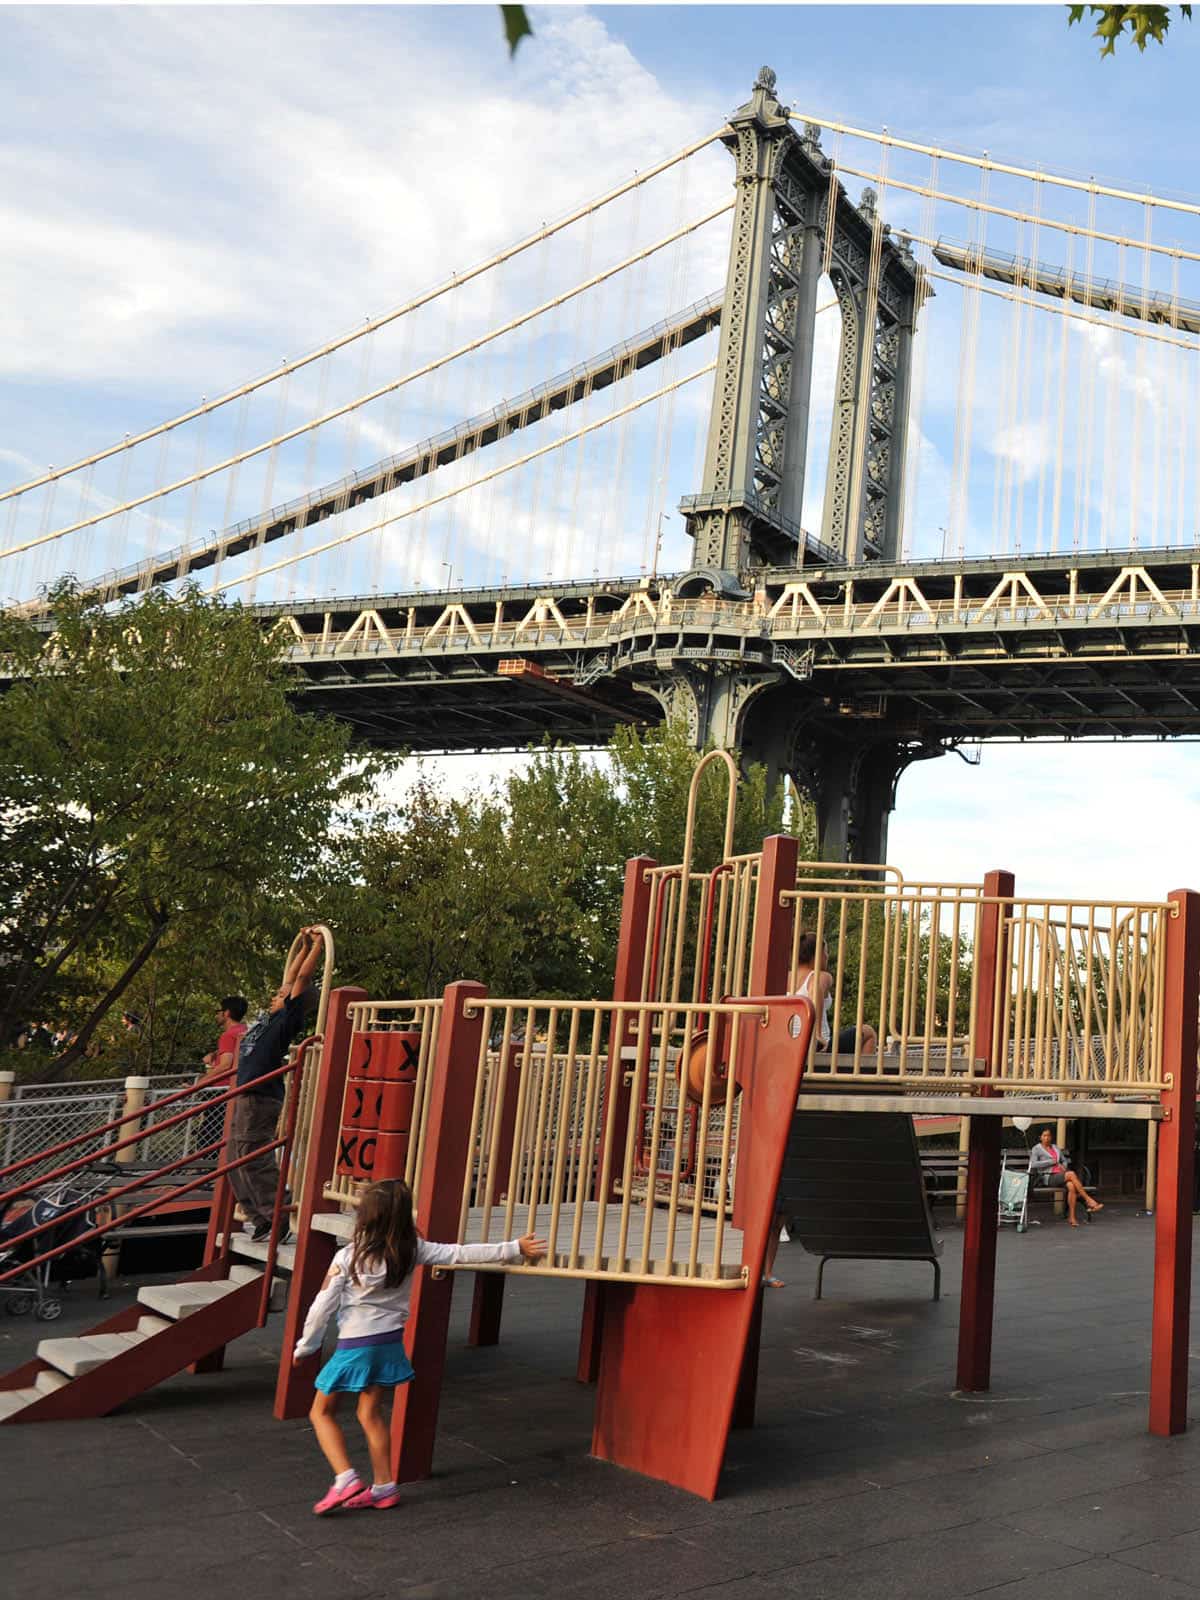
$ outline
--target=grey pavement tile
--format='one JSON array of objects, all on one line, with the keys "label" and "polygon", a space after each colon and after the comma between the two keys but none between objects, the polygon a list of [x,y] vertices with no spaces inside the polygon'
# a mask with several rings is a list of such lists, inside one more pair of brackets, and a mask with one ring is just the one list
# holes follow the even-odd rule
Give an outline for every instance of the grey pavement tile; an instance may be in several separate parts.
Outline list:
[{"label": "grey pavement tile", "polygon": [[[21,1501],[6,1508],[3,1548],[6,1554],[75,1538],[101,1537],[115,1528],[129,1528],[150,1536],[158,1526],[179,1520],[181,1513],[201,1519],[235,1515],[243,1508],[236,1494],[209,1482],[173,1476],[166,1479],[151,1473],[140,1481],[135,1493],[128,1484],[111,1484],[104,1481],[102,1459],[85,1486],[63,1475],[56,1492]],[[69,1494],[69,1521],[64,1507],[64,1494]]]},{"label": "grey pavement tile", "polygon": [[1160,1539],[1114,1554],[1113,1560],[1146,1573],[1200,1586],[1200,1532],[1190,1532],[1167,1539]]},{"label": "grey pavement tile", "polygon": [[471,1575],[446,1577],[418,1587],[398,1587],[396,1600],[556,1600],[560,1595],[575,1600],[606,1600],[617,1594],[624,1600],[657,1600],[709,1591],[715,1582],[725,1585],[751,1576],[735,1562],[698,1550],[671,1536],[643,1532],[592,1550],[584,1563],[575,1555],[546,1554],[532,1560],[511,1562],[501,1559],[487,1570]]},{"label": "grey pavement tile", "polygon": [[1083,1493],[1072,1499],[1010,1514],[1006,1520],[1027,1533],[1055,1540],[1094,1554],[1110,1553],[1200,1528],[1200,1485],[1181,1474],[1164,1480],[1152,1479],[1147,1482]]},{"label": "grey pavement tile", "polygon": [[868,1544],[880,1544],[923,1526],[931,1530],[946,1529],[970,1520],[970,1515],[951,1503],[932,1503],[909,1485],[893,1490],[868,1490],[839,1499],[798,1507],[779,1507],[767,1513],[751,1513],[749,1507],[745,1516],[689,1525],[679,1533],[696,1546],[731,1559],[744,1561],[749,1572],[765,1574],[825,1557],[838,1557]]},{"label": "grey pavement tile", "polygon": [[[1085,1561],[1051,1573],[1047,1581],[1038,1587],[1038,1595],[1052,1595],[1054,1600],[1195,1600],[1200,1590],[1190,1584],[1148,1573],[1137,1572],[1117,1560],[1094,1559]],[[1024,1579],[1019,1582],[1007,1583],[986,1590],[987,1600],[1030,1600],[1030,1584]]]},{"label": "grey pavement tile", "polygon": [[[63,1528],[59,1539],[39,1542],[34,1548],[5,1548],[4,1578],[12,1593],[27,1590],[67,1595],[116,1596],[125,1592],[127,1584],[151,1581],[163,1582],[166,1571],[172,1583],[189,1587],[231,1560],[263,1555],[289,1566],[296,1552],[285,1532],[252,1512],[217,1519],[181,1520],[157,1524],[150,1540],[142,1529],[117,1526],[95,1537],[70,1538],[70,1527]],[[186,1510],[186,1501],[181,1501],[179,1511]]]},{"label": "grey pavement tile", "polygon": [[1027,1598],[1031,1593],[1062,1596],[1061,1584],[1074,1563],[1086,1558],[1046,1540],[1024,1538],[997,1524],[976,1522],[943,1532],[923,1531],[885,1542],[878,1542],[833,1560],[822,1560],[775,1573],[774,1581],[789,1594],[808,1600],[901,1600],[949,1600],[953,1597],[993,1592],[998,1582],[1007,1585],[1011,1579]]}]

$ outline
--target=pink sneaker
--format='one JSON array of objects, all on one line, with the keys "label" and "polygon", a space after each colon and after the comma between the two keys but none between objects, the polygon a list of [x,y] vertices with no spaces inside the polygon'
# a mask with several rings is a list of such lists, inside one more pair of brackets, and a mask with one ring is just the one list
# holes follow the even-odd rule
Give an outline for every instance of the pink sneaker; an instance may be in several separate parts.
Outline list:
[{"label": "pink sneaker", "polygon": [[[313,1511],[316,1516],[324,1515],[349,1505],[363,1492],[363,1485],[356,1474],[349,1484],[340,1489],[335,1484],[331,1486],[322,1499],[314,1504]],[[369,1489],[364,1492],[369,1494]]]},{"label": "pink sneaker", "polygon": [[401,1498],[398,1487],[383,1496],[375,1496],[369,1486],[354,1494],[353,1498],[345,1503],[347,1509],[388,1509],[398,1504]]}]

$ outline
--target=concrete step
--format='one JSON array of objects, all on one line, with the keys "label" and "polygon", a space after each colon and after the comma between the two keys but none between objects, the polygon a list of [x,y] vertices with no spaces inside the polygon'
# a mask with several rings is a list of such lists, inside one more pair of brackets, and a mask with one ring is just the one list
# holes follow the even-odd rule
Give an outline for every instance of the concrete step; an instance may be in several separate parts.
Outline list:
[{"label": "concrete step", "polygon": [[[266,1263],[268,1254],[268,1241],[252,1241],[248,1235],[234,1233],[231,1238],[230,1251],[233,1256]],[[278,1246],[276,1254],[276,1272],[290,1274],[294,1267],[296,1247],[294,1242]],[[223,1237],[218,1241],[223,1244]]]},{"label": "concrete step", "polygon": [[51,1393],[67,1385],[70,1381],[64,1374],[54,1369],[47,1368],[37,1374],[35,1380],[36,1390],[41,1394]]},{"label": "concrete step", "polygon": [[138,1295],[138,1303],[172,1320],[177,1320],[209,1304],[240,1287],[237,1282],[226,1280],[212,1280],[142,1287]]},{"label": "concrete step", "polygon": [[35,1388],[23,1388],[6,1391],[0,1391],[0,1420],[3,1420],[19,1411],[36,1399],[40,1398],[39,1391]]},{"label": "concrete step", "polygon": [[99,1335],[92,1338],[59,1338],[40,1341],[37,1348],[37,1357],[70,1378],[75,1378],[100,1366],[115,1354],[123,1352],[128,1346],[122,1342],[115,1345],[109,1342],[113,1336]]},{"label": "concrete step", "polygon": [[146,1335],[151,1336],[173,1325],[171,1321],[154,1315],[146,1315],[138,1318],[137,1331]]},{"label": "concrete step", "polygon": [[312,1226],[314,1230],[331,1234],[345,1244],[349,1242],[353,1235],[356,1220],[355,1215],[340,1212],[318,1213],[312,1217]]}]

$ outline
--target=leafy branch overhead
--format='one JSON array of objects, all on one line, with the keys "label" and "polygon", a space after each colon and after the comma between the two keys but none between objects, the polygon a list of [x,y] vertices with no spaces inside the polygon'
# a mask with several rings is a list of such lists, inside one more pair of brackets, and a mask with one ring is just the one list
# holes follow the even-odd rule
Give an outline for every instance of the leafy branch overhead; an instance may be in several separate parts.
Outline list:
[{"label": "leafy branch overhead", "polygon": [[533,34],[533,30],[529,22],[525,7],[521,5],[500,5],[505,36],[511,56],[515,55],[518,46],[523,38]]},{"label": "leafy branch overhead", "polygon": [[[1098,21],[1093,36],[1102,40],[1101,57],[1114,55],[1117,42],[1127,32],[1140,51],[1144,51],[1149,40],[1164,44],[1170,25],[1170,7],[1163,5],[1093,5],[1073,4],[1068,6],[1068,26],[1083,22],[1086,12]],[[1191,19],[1192,4],[1183,4],[1177,7],[1182,18]]]}]

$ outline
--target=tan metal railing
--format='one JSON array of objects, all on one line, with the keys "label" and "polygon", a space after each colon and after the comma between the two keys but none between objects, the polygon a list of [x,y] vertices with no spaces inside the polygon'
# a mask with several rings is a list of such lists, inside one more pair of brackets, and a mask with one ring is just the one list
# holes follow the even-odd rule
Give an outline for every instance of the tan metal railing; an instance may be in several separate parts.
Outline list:
[{"label": "tan metal railing", "polygon": [[[493,1242],[533,1231],[547,1237],[550,1246],[541,1273],[658,1282],[665,1277],[713,1287],[742,1286],[741,1236],[727,1220],[725,1206],[705,1207],[705,1190],[724,1197],[732,1191],[735,1081],[723,1068],[742,1047],[746,1032],[763,1024],[764,1010],[745,1002],[706,1005],[564,1001],[490,1000],[478,1004],[483,1021],[472,1114],[474,1159],[468,1166],[460,1212],[459,1242]],[[698,1099],[684,1137],[668,1114],[670,1088],[690,1060]],[[633,1183],[640,1164],[654,1174],[659,1204],[648,1203]],[[712,1114],[724,1113],[718,1129]]]},{"label": "tan metal railing", "polygon": [[[890,1086],[957,1084],[968,1089],[989,1083],[1007,1087],[1095,1095],[1147,1093],[1162,1087],[1162,992],[1166,918],[1173,914],[1169,904],[1038,900],[985,896],[979,885],[930,885],[893,881],[839,885],[825,877],[806,882],[783,896],[794,906],[789,990],[800,991],[813,969],[800,961],[801,938],[810,934],[822,956],[809,986],[819,1015],[805,1078]],[[983,918],[996,916],[1001,932],[995,973],[981,975],[978,957]],[[991,983],[994,1026],[988,1038],[979,1037],[980,983]],[[820,995],[822,970],[829,974],[827,1010]]]},{"label": "tan metal railing", "polygon": [[[413,1117],[403,1177],[415,1191],[419,1183],[434,1066],[443,1002],[440,998],[416,1001],[362,1002],[347,1007],[351,1023],[350,1063],[356,1060],[356,1039],[366,1034],[387,1033],[419,1034],[413,1104]],[[335,1168],[324,1185],[324,1197],[347,1206],[355,1205],[364,1180],[338,1172]],[[345,1126],[348,1109],[357,1079],[347,1074],[339,1123]]]}]

